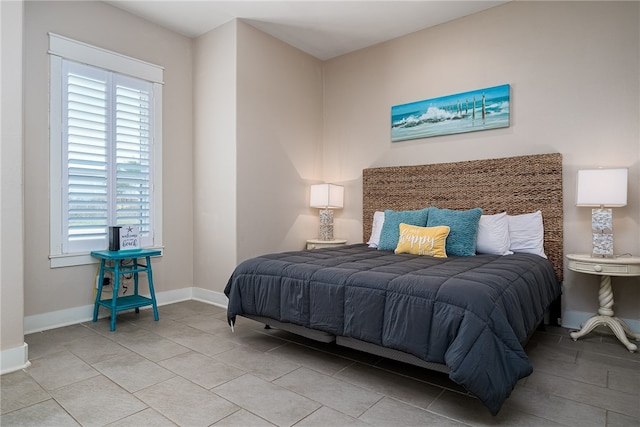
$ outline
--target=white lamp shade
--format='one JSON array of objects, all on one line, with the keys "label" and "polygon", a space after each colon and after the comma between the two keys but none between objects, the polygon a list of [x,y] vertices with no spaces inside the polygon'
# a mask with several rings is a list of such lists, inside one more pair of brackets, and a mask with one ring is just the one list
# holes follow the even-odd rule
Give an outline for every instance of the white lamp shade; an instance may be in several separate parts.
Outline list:
[{"label": "white lamp shade", "polygon": [[614,169],[595,169],[579,170],[577,180],[577,191],[576,206],[589,206],[596,207],[600,206],[611,207],[621,207],[627,205],[627,182],[628,170],[625,168],[618,168]]},{"label": "white lamp shade", "polygon": [[344,189],[342,186],[331,184],[318,184],[314,185],[311,185],[310,198],[310,206],[314,208],[331,209],[339,209],[343,208],[343,203]]}]

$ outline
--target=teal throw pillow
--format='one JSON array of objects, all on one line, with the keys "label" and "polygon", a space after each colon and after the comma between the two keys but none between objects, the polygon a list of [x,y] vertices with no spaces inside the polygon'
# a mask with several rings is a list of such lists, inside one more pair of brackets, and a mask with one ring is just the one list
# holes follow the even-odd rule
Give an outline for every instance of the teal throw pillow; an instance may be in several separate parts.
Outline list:
[{"label": "teal throw pillow", "polygon": [[453,210],[447,209],[431,208],[426,226],[431,227],[445,225],[450,227],[450,232],[446,241],[446,252],[448,256],[474,256],[476,253],[476,243],[480,219],[482,214],[482,208],[476,208],[464,211]]},{"label": "teal throw pillow", "polygon": [[380,235],[380,239],[377,250],[381,250],[394,251],[397,246],[399,238],[399,228],[401,223],[422,227],[426,226],[430,207],[421,210],[409,211],[401,211],[385,210],[384,221]]}]

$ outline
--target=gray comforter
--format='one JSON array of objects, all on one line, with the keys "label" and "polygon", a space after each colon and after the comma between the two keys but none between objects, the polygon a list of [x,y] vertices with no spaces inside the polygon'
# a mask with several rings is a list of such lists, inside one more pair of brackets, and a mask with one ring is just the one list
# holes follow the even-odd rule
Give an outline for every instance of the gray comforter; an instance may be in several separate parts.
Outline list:
[{"label": "gray comforter", "polygon": [[545,311],[561,292],[551,264],[545,259],[536,255],[520,254],[505,256],[481,255],[469,257],[436,258],[379,251],[361,244],[336,248],[265,255],[242,262],[228,281],[225,292],[229,299],[228,312],[229,321],[233,322],[238,314],[257,315],[368,342],[412,354],[426,361],[447,365],[451,379],[478,397],[495,416],[518,380],[532,373],[532,367],[522,347],[541,319]]}]

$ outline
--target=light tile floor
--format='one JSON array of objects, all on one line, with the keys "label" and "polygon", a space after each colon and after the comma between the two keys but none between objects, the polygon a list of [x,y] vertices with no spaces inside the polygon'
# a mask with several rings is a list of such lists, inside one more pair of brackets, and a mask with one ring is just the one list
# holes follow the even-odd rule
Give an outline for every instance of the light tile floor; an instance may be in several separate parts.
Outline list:
[{"label": "light tile floor", "polygon": [[26,335],[31,367],[0,377],[1,426],[293,426],[494,426],[640,426],[640,355],[630,353],[611,335],[596,332],[573,343],[566,329],[552,328],[536,332],[526,348],[534,367],[534,374],[520,381],[498,415],[493,418],[481,403],[440,373],[425,370],[332,345],[317,343],[240,318],[234,334],[229,331],[224,309],[196,301],[188,301],[159,307],[160,321],[154,322],[150,310],[119,314],[116,332],[110,332],[107,319]]}]

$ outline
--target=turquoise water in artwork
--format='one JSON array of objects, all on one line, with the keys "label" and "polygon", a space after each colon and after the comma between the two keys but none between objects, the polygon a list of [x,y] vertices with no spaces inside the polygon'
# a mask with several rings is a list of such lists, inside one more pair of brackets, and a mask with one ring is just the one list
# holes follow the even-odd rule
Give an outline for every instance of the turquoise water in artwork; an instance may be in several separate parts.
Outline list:
[{"label": "turquoise water in artwork", "polygon": [[509,126],[510,114],[509,110],[510,102],[510,85],[503,85],[494,87],[405,104],[393,106],[391,110],[391,141],[396,141],[437,136],[505,127]]}]

